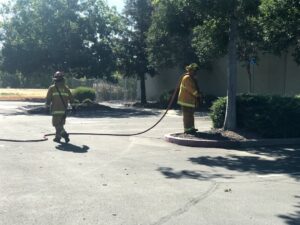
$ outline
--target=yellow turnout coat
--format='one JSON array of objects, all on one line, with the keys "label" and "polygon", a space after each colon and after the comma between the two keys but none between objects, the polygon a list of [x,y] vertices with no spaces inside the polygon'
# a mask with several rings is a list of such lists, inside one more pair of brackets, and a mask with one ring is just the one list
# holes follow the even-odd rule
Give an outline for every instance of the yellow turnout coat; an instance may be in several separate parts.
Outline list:
[{"label": "yellow turnout coat", "polygon": [[197,100],[200,94],[198,90],[197,85],[194,80],[189,74],[190,73],[186,73],[183,78],[180,85],[180,89],[178,97],[178,101],[177,103],[182,106],[194,108],[196,107],[198,103]]},{"label": "yellow turnout coat", "polygon": [[[52,115],[65,115],[66,113],[67,107],[70,102],[72,104],[74,101],[73,97],[70,90],[64,83],[65,82],[59,82],[49,87],[46,99],[46,104],[48,107],[51,106],[51,111]],[[60,96],[58,90],[60,91],[61,97]]]}]

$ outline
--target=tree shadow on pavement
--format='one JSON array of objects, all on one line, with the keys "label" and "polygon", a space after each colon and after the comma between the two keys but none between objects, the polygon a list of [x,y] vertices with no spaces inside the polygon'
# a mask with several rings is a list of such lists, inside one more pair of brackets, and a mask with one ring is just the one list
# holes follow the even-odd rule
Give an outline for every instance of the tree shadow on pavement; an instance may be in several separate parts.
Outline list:
[{"label": "tree shadow on pavement", "polygon": [[[295,213],[293,213],[286,215],[279,215],[280,218],[284,219],[287,225],[299,225],[300,223],[300,201],[297,206],[294,207],[298,209],[297,210]],[[295,196],[295,198],[300,199],[300,196]]]},{"label": "tree shadow on pavement", "polygon": [[258,148],[252,148],[240,150],[245,152],[246,154],[242,156],[234,154],[223,156],[214,157],[208,156],[202,156],[194,158],[189,158],[189,161],[195,164],[204,165],[210,167],[219,167],[241,172],[250,172],[258,174],[270,174],[277,173],[286,174],[295,179],[300,181],[300,146],[296,147],[280,147]]},{"label": "tree shadow on pavement", "polygon": [[63,143],[55,147],[58,150],[69,152],[80,153],[87,153],[89,149],[89,147],[85,145],[81,146],[83,147],[78,146],[68,143],[69,144]]},{"label": "tree shadow on pavement", "polygon": [[[189,158],[188,160],[194,164],[202,165],[213,168],[224,168],[232,171],[243,172],[249,172],[261,175],[274,174],[286,174],[298,181],[300,181],[300,146],[293,146],[289,147],[268,147],[241,149],[235,150],[243,154],[228,154],[225,156],[219,156],[215,157],[209,156],[202,156]],[[233,177],[227,174],[218,174],[205,171],[200,171],[186,170],[176,171],[172,168],[166,167],[161,167],[156,169],[163,174],[166,178],[181,179],[188,179],[207,180],[217,178],[233,179]],[[224,151],[228,151],[225,148]]]},{"label": "tree shadow on pavement", "polygon": [[[260,175],[279,174],[284,174],[294,179],[298,182],[300,181],[300,146],[291,146],[287,147],[266,147],[229,150],[224,149],[225,154],[221,156],[201,156],[188,158],[188,161],[194,164],[202,166],[209,167],[210,171],[190,170],[186,170],[176,171],[172,168],[166,167],[161,167],[157,170],[164,175],[168,179],[191,179],[208,181],[208,180],[221,178],[226,179],[234,179],[236,175],[231,175],[225,172],[211,172],[212,169],[214,171],[218,168],[239,172],[246,172]],[[295,211],[286,215],[278,215],[278,217],[284,220],[287,225],[300,225],[300,201],[295,206]],[[294,197],[300,200],[300,196],[296,196]],[[231,153],[232,151],[237,151]]]},{"label": "tree shadow on pavement", "polygon": [[171,179],[186,179],[205,180],[205,181],[208,180],[218,178],[222,178],[231,179],[234,177],[230,175],[216,174],[217,173],[212,174],[205,171],[196,171],[188,170],[176,171],[172,168],[166,167],[161,167],[157,169],[157,170],[163,174],[166,178]]}]

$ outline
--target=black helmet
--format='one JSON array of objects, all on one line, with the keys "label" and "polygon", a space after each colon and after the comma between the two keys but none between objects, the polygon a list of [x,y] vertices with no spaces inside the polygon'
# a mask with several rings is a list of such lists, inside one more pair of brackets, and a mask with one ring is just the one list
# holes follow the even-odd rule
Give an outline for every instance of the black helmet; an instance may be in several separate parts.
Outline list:
[{"label": "black helmet", "polygon": [[54,81],[60,81],[64,79],[64,73],[60,71],[58,71],[54,73],[53,78]]}]

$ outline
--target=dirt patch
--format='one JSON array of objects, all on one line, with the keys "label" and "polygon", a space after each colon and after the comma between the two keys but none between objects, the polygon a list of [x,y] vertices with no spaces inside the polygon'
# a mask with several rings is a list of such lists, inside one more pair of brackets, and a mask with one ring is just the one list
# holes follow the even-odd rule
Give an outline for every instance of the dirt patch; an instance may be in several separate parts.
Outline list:
[{"label": "dirt patch", "polygon": [[174,137],[197,140],[207,140],[226,141],[244,141],[256,139],[261,139],[261,137],[254,133],[243,130],[229,131],[225,131],[221,129],[213,129],[209,131],[198,132],[194,134],[195,135],[180,133],[182,134],[175,134]]},{"label": "dirt patch", "polygon": [[[92,102],[93,103],[80,104],[82,105],[77,106],[75,111],[73,111],[73,113],[87,112],[91,112],[100,110],[104,110],[108,111],[112,110],[112,108],[107,106]],[[45,105],[41,105],[35,106],[25,106],[20,109],[29,114],[49,114],[49,112],[45,107]],[[68,109],[68,113],[70,113],[72,109]]]}]

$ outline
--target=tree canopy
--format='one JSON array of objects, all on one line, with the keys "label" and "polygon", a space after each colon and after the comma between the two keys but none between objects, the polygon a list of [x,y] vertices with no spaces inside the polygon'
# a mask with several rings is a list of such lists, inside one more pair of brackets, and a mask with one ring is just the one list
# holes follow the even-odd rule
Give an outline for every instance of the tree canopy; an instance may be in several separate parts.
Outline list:
[{"label": "tree canopy", "polygon": [[191,43],[193,37],[192,34],[193,29],[197,24],[201,22],[201,19],[196,17],[197,16],[191,8],[186,5],[181,4],[183,1],[155,1],[154,4],[154,13],[153,13],[151,26],[148,32],[147,36],[148,56],[151,63],[155,68],[168,67],[172,67],[178,65],[182,66],[196,60],[196,55]]},{"label": "tree canopy", "polygon": [[295,61],[300,65],[300,5],[300,1],[296,0],[262,0],[260,7],[260,15],[259,20],[261,28],[262,27],[264,43],[264,51],[272,53],[279,55],[284,52],[291,51]]},{"label": "tree canopy", "polygon": [[2,37],[3,48],[2,49],[2,69],[9,72],[13,73],[17,71],[29,76],[33,73],[43,73],[60,69],[78,76],[97,77],[109,76],[115,69],[115,56],[113,51],[114,39],[116,35],[119,18],[116,12],[112,11],[103,0],[87,0],[83,1],[75,0],[16,0],[12,6],[8,7],[5,13],[8,15],[2,26],[4,33]]},{"label": "tree canopy", "polygon": [[261,51],[279,55],[283,53],[291,52],[296,62],[300,65],[300,35],[299,31],[300,17],[300,2],[296,0],[160,0],[126,0],[123,15],[108,7],[105,0],[14,0],[13,4],[9,4],[2,8],[2,16],[4,20],[1,24],[1,70],[30,77],[51,72],[60,69],[79,77],[103,77],[110,79],[113,73],[118,72],[126,76],[135,76],[141,81],[141,102],[146,103],[146,91],[145,80],[147,74],[154,74],[155,68],[158,72],[163,67],[168,68],[176,66],[182,67],[191,62],[198,62],[202,68],[210,66],[212,62],[221,57],[228,56],[230,73],[228,87],[233,89],[232,97],[235,95],[235,77],[237,60],[245,65],[249,71],[250,60],[258,57],[258,52]]},{"label": "tree canopy", "polygon": [[203,66],[207,66],[217,58],[221,57],[228,53],[227,44],[228,46],[228,33],[230,22],[230,16],[235,12],[238,23],[238,31],[239,35],[238,42],[238,56],[241,61],[247,62],[252,57],[257,55],[257,44],[261,39],[257,25],[256,17],[258,13],[259,0],[252,1],[242,0],[237,1],[229,0],[204,0],[200,1],[194,0],[182,0],[176,1],[156,0],[152,24],[148,36],[149,56],[151,63],[156,66],[163,66],[176,64],[179,60],[184,64],[196,60]]}]

